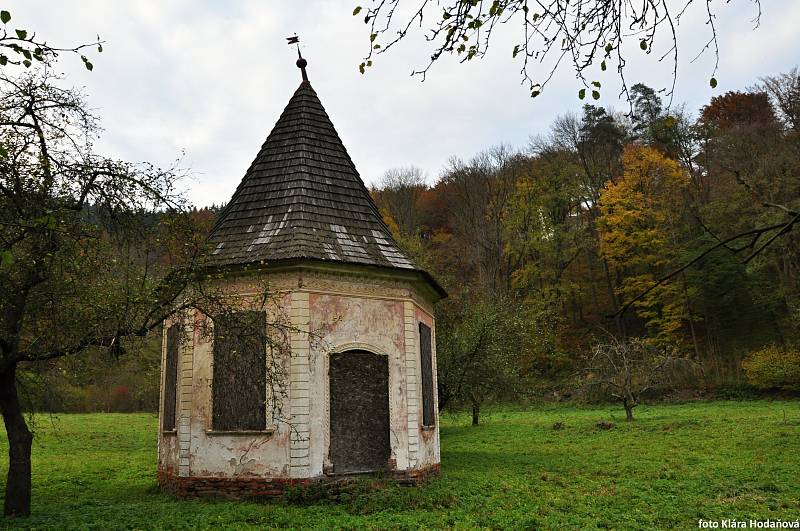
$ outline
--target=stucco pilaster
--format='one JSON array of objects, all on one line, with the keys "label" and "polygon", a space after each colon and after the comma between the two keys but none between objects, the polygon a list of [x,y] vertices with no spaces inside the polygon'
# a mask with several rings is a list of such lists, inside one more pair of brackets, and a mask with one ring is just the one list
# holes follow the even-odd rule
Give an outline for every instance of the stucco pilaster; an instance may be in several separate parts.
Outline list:
[{"label": "stucco pilaster", "polygon": [[184,329],[183,338],[190,338],[181,342],[179,372],[178,426],[177,431],[179,450],[178,475],[187,477],[190,473],[191,420],[193,383],[194,335],[194,317],[189,315],[182,316]]},{"label": "stucco pilaster", "polygon": [[408,414],[408,433],[409,463],[412,467],[416,465],[419,451],[419,399],[418,356],[417,326],[413,301],[404,301],[405,354],[405,359]]},{"label": "stucco pilaster", "polygon": [[309,296],[307,292],[297,291],[291,293],[291,303],[290,316],[291,324],[294,329],[291,334],[290,379],[289,396],[291,432],[290,437],[290,477],[308,477],[310,461],[309,449],[310,437],[310,381]]}]

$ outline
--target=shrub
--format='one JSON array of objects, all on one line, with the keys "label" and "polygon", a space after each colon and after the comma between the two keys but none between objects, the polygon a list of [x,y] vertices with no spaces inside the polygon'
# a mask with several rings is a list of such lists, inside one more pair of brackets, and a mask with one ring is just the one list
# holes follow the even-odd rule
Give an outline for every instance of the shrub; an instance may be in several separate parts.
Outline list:
[{"label": "shrub", "polygon": [[131,394],[128,387],[124,385],[117,385],[111,389],[109,404],[110,411],[119,412],[130,412],[135,410],[133,402],[131,398]]},{"label": "shrub", "polygon": [[760,389],[777,389],[793,391],[800,391],[800,351],[790,349],[786,350],[781,349],[776,346],[769,346],[753,352],[742,362],[742,367],[750,384]]}]

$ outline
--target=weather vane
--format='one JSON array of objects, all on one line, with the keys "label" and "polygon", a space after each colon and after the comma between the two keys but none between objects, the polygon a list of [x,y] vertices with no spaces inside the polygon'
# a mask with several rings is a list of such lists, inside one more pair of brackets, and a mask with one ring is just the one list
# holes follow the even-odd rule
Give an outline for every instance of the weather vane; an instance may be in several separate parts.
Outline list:
[{"label": "weather vane", "polygon": [[307,74],[305,68],[307,66],[307,62],[302,56],[300,51],[299,42],[299,38],[296,33],[294,35],[286,38],[288,44],[290,45],[295,44],[297,48],[298,58],[296,65],[301,69],[302,77],[303,81],[308,81]]}]

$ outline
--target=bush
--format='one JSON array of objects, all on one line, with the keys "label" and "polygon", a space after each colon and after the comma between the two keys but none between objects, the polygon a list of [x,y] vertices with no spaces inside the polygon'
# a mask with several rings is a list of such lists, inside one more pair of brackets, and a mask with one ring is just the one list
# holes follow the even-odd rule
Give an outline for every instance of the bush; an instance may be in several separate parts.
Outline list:
[{"label": "bush", "polygon": [[800,391],[800,351],[794,350],[784,350],[774,346],[769,346],[753,352],[742,362],[742,367],[750,384],[759,389],[776,389],[794,391]]},{"label": "bush", "polygon": [[131,412],[136,409],[134,404],[128,387],[124,385],[117,385],[110,390],[109,410],[115,412]]}]

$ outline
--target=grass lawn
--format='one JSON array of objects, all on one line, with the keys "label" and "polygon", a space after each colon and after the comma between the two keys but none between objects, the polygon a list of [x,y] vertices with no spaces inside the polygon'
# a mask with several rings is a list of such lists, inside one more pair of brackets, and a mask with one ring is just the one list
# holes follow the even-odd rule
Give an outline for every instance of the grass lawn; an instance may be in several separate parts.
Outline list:
[{"label": "grass lawn", "polygon": [[[195,528],[334,527],[413,528],[417,527],[587,529],[680,528],[697,529],[698,519],[800,520],[800,401],[747,401],[743,402],[706,402],[637,408],[635,423],[625,423],[623,410],[607,406],[599,408],[547,407],[524,411],[501,410],[492,413],[481,427],[470,427],[466,416],[442,418],[442,477],[418,488],[392,486],[343,494],[337,502],[287,499],[272,502],[176,501],[156,488],[156,416],[148,414],[104,414],[39,416],[33,454],[34,486],[33,516],[27,519],[0,519],[0,527],[71,528]],[[614,420],[616,427],[606,432],[595,427],[598,420]],[[7,456],[6,440],[2,434],[0,451]],[[0,470],[4,479],[8,461],[4,456]],[[564,422],[564,430],[553,430],[553,422]]]}]

